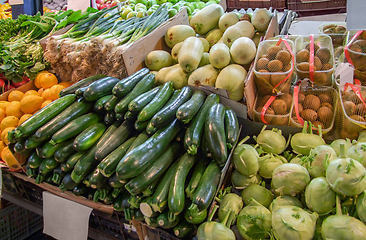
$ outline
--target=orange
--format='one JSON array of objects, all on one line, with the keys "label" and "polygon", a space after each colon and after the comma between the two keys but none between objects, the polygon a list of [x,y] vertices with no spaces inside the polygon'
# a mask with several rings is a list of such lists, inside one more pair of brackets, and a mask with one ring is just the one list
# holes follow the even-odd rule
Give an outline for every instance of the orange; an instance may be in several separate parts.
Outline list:
[{"label": "orange", "polygon": [[6,146],[1,140],[0,143],[0,154]]},{"label": "orange", "polygon": [[18,101],[12,101],[14,102],[10,102],[10,103],[6,108],[5,112],[7,116],[14,116],[18,118],[20,118],[23,114],[23,113],[20,108],[20,102]]},{"label": "orange", "polygon": [[4,128],[6,129],[2,130],[1,135],[1,142],[2,140],[4,144],[7,145],[9,142],[8,138],[7,135],[8,137],[8,132],[16,128],[14,127],[7,127],[9,128]]},{"label": "orange", "polygon": [[41,75],[45,75],[44,74],[49,72],[45,70],[44,70],[38,73],[37,74],[35,78],[34,83],[37,88],[41,88],[40,79]]},{"label": "orange", "polygon": [[18,125],[22,124],[22,123],[32,116],[32,114],[24,114],[19,120]]},{"label": "orange", "polygon": [[54,74],[50,73],[46,73],[41,75],[40,74],[39,80],[40,86],[45,89],[51,88],[53,86],[57,84],[58,84],[58,82],[57,78]]},{"label": "orange", "polygon": [[9,103],[8,101],[0,101],[0,108],[2,108],[5,112],[6,107],[10,104]]},{"label": "orange", "polygon": [[51,92],[50,89],[44,89],[44,91],[42,93],[41,97],[42,97],[46,100],[52,100]]},{"label": "orange", "polygon": [[27,95],[29,96],[25,96],[20,102],[20,110],[24,113],[31,114],[40,109],[42,104],[44,100],[44,98],[37,95]]},{"label": "orange", "polygon": [[64,82],[60,82],[59,85],[64,86],[66,88],[72,85],[72,83],[67,81],[62,81]]},{"label": "orange", "polygon": [[50,89],[51,100],[55,100],[59,98],[59,94],[61,90],[65,88],[64,86],[58,84],[53,86]]},{"label": "orange", "polygon": [[38,92],[35,90],[27,90],[29,91],[25,92],[23,97],[30,95],[38,95]]},{"label": "orange", "polygon": [[6,117],[5,110],[4,111],[1,107],[0,109],[0,122]]},{"label": "orange", "polygon": [[41,108],[45,107],[46,106],[53,101],[51,100],[47,100],[43,102],[41,106]]},{"label": "orange", "polygon": [[11,116],[7,116],[9,117],[6,117],[2,120],[0,125],[1,127],[1,131],[5,129],[5,128],[12,127],[17,127],[19,123],[19,119],[17,117]]},{"label": "orange", "polygon": [[24,94],[24,93],[18,90],[13,90],[15,91],[11,91],[8,96],[8,101],[10,102],[15,101],[19,101],[23,98]]},{"label": "orange", "polygon": [[42,94],[44,90],[45,89],[41,88],[40,89],[39,88],[37,92],[39,96],[42,96]]},{"label": "orange", "polygon": [[11,152],[9,148],[7,146],[2,150],[1,155],[2,160],[6,163],[9,168],[14,169],[20,169],[21,167],[20,165],[14,156]]}]

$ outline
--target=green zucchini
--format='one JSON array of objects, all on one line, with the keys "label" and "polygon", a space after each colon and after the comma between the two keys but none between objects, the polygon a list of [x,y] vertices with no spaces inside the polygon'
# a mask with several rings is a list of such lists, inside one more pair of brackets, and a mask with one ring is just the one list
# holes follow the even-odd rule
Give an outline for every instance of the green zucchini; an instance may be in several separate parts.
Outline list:
[{"label": "green zucchini", "polygon": [[158,185],[159,181],[159,179],[156,180],[146,187],[141,193],[142,193],[142,197],[149,197],[154,194],[155,191]]},{"label": "green zucchini", "polygon": [[97,145],[97,150],[95,154],[95,160],[100,161],[120,145],[128,139],[131,134],[132,128],[131,123],[127,121],[125,121],[120,125],[112,132],[108,131],[108,135],[104,135],[104,137],[100,139],[100,140]]},{"label": "green zucchini", "polygon": [[202,177],[199,185],[194,194],[190,208],[193,212],[194,209],[196,212],[203,211],[203,210],[208,208],[214,197],[216,190],[217,190],[221,172],[220,169],[217,164],[216,164],[213,160],[206,169]]},{"label": "green zucchini", "polygon": [[90,187],[94,188],[95,189],[101,189],[107,182],[108,180],[109,179],[104,176],[103,176],[98,168],[96,168],[91,176],[90,175],[89,181]]},{"label": "green zucchini", "polygon": [[179,121],[175,120],[165,127],[159,130],[152,136],[142,144],[126,154],[121,160],[118,165],[116,171],[117,175],[119,179],[125,179],[132,178],[138,175],[142,172],[147,168],[152,165],[154,161],[158,156],[162,154],[165,149],[175,137],[180,129]]},{"label": "green zucchini", "polygon": [[75,196],[85,196],[89,190],[87,186],[83,184],[78,184],[80,185],[75,186],[72,191]]},{"label": "green zucchini", "polygon": [[198,186],[204,172],[208,165],[208,161],[205,161],[205,159],[199,159],[201,160],[197,162],[193,168],[193,172],[189,182],[186,188],[185,187],[185,192],[187,197],[192,200],[194,193]]},{"label": "green zucchini", "polygon": [[43,160],[43,158],[39,157],[36,151],[34,149],[33,151],[30,155],[27,160],[27,164],[32,168],[39,168]]},{"label": "green zucchini", "polygon": [[17,141],[14,145],[14,152],[15,152],[22,155],[26,156],[30,155],[30,153],[34,150],[30,149],[26,149],[25,146],[26,139],[24,139]]},{"label": "green zucchini", "polygon": [[89,86],[86,86],[78,88],[75,92],[76,96],[79,98],[83,97],[83,95],[85,91]]},{"label": "green zucchini", "polygon": [[123,188],[126,183],[126,181],[122,182],[118,180],[116,174],[113,174],[112,176],[108,178],[108,184],[113,188]]},{"label": "green zucchini", "polygon": [[205,100],[206,96],[205,92],[201,90],[195,90],[192,95],[190,99],[179,107],[176,112],[176,118],[184,123],[184,124],[188,124],[198,112]]},{"label": "green zucchini", "polygon": [[15,129],[15,138],[19,139],[21,137],[26,137],[30,136],[37,131],[37,129],[41,127],[54,118],[75,102],[76,98],[76,94],[70,94],[55,100],[40,110],[29,118]]},{"label": "green zucchini", "polygon": [[142,221],[144,220],[144,216],[138,208],[136,209],[134,209],[133,212],[133,220],[138,221]]},{"label": "green zucchini", "polygon": [[159,86],[156,87],[138,96],[131,101],[130,102],[128,105],[128,110],[132,112],[140,112],[155,96],[159,91],[162,88]]},{"label": "green zucchini", "polygon": [[60,97],[62,97],[66,95],[75,93],[75,91],[79,88],[84,87],[89,85],[93,82],[98,80],[101,78],[107,77],[104,75],[95,75],[83,79],[75,83],[68,87],[61,90],[59,94]]},{"label": "green zucchini", "polygon": [[178,216],[173,214],[174,215],[173,219],[170,219],[169,216],[172,216],[172,213],[168,211],[167,212],[161,213],[157,218],[159,226],[160,227],[164,229],[170,229],[177,225],[179,221],[179,217]]},{"label": "green zucchini", "polygon": [[116,83],[120,81],[118,78],[110,77],[106,77],[98,80],[89,85],[87,89],[85,90],[83,94],[83,98],[88,101],[95,101],[102,97],[110,94],[113,88],[116,84]]},{"label": "green zucchini", "polygon": [[146,132],[150,135],[152,135],[159,129],[155,127],[154,127],[151,121],[150,120],[146,128]]},{"label": "green zucchini", "polygon": [[186,221],[192,224],[199,224],[205,221],[207,217],[207,209],[205,209],[201,211],[192,210],[191,208],[187,208],[185,211],[184,216]]},{"label": "green zucchini", "polygon": [[185,132],[185,128],[182,128],[177,135],[175,140],[180,143],[183,143]]},{"label": "green zucchini", "polygon": [[208,147],[213,158],[219,166],[219,167],[223,167],[226,163],[227,159],[227,148],[225,130],[224,122],[225,116],[225,108],[222,104],[218,103],[213,105],[210,109],[206,120],[204,132]]},{"label": "green zucchini", "polygon": [[87,199],[92,200],[93,200],[94,195],[96,191],[97,190],[88,187]]},{"label": "green zucchini", "polygon": [[211,156],[210,149],[209,150],[208,145],[207,141],[205,137],[205,134],[202,135],[201,144],[201,151],[203,156],[209,158],[211,158],[212,154]]},{"label": "green zucchini", "polygon": [[106,95],[106,96],[99,98],[94,104],[94,108],[93,108],[95,112],[99,113],[103,113],[105,109],[104,107],[105,103],[109,101],[112,97],[114,95]]},{"label": "green zucchini", "polygon": [[66,162],[65,161],[67,167],[72,169],[81,157],[82,155],[83,157],[84,152],[76,152],[67,159]]},{"label": "green zucchini", "polygon": [[143,199],[142,194],[137,194],[139,195],[130,195],[127,201],[130,205],[129,209],[135,209],[139,208],[139,206]]},{"label": "green zucchini", "polygon": [[151,120],[153,126],[158,128],[175,118],[177,109],[190,98],[192,94],[192,90],[187,86],[184,86],[178,93],[178,97],[177,95],[174,99],[172,96],[172,102],[168,104],[167,104],[154,115]]},{"label": "green zucchini", "polygon": [[122,113],[124,114],[128,109],[128,104],[134,99],[138,96],[150,90],[154,84],[155,80],[155,76],[152,74],[147,74],[147,75],[143,77],[143,79],[138,82],[131,92],[126,95],[123,99],[116,104],[115,109],[114,109],[116,113]]},{"label": "green zucchini", "polygon": [[66,144],[55,151],[54,156],[55,160],[61,163],[67,161],[67,159],[75,153],[73,146],[73,139],[71,139],[64,143]]},{"label": "green zucchini", "polygon": [[114,173],[119,162],[126,153],[131,145],[135,141],[136,137],[133,137],[127,140],[115,149],[104,158],[103,159],[98,165],[98,167],[100,171],[105,177],[109,177]]},{"label": "green zucchini", "polygon": [[110,125],[114,123],[116,120],[115,114],[117,114],[113,111],[109,112],[106,112],[104,118],[104,122],[106,125]]},{"label": "green zucchini", "polygon": [[155,160],[153,164],[139,175],[128,182],[125,186],[126,190],[133,194],[138,194],[147,187],[153,182],[157,180],[169,167],[172,163],[179,152],[179,144],[173,143],[167,147],[165,151]]},{"label": "green zucchini", "polygon": [[[75,102],[68,107],[63,111],[47,123],[38,129],[34,134],[36,138],[35,140],[39,142],[45,141],[46,140],[52,137],[52,135],[62,128],[63,127],[68,123],[74,119],[87,113],[91,110],[92,105],[91,103],[84,100],[80,100],[76,102]],[[65,97],[69,96],[70,95],[66,95]]]},{"label": "green zucchini", "polygon": [[124,120],[129,121],[135,121],[138,114],[139,113],[128,111],[127,111],[124,116]]},{"label": "green zucchini", "polygon": [[149,123],[149,121],[141,122],[140,123],[137,119],[134,124],[134,128],[138,131],[144,131]]},{"label": "green zucchini", "polygon": [[54,144],[60,143],[76,136],[86,129],[87,128],[97,123],[101,120],[97,113],[87,113],[72,120],[63,127],[53,134],[50,142]]},{"label": "green zucchini", "polygon": [[60,164],[58,167],[53,170],[53,173],[52,180],[55,184],[59,185],[61,182],[61,181],[66,174],[66,172],[62,171]]},{"label": "green zucchini", "polygon": [[139,113],[137,117],[138,121],[146,121],[152,118],[154,114],[158,112],[164,105],[167,102],[174,91],[173,84],[171,81],[165,83],[159,91],[154,97]]},{"label": "green zucchini", "polygon": [[115,113],[115,119],[118,121],[123,121],[124,119],[124,114],[120,113]]},{"label": "green zucchini", "polygon": [[97,165],[98,163],[99,162],[95,160],[95,153],[97,149],[97,144],[94,145],[94,146],[87,151],[84,155],[80,157],[79,161],[75,164],[74,168],[71,174],[72,179],[77,183],[80,183]]},{"label": "green zucchini", "polygon": [[44,181],[45,182],[49,184],[55,185],[54,184],[53,179],[52,181],[53,176],[54,175],[50,174],[48,175],[47,176]]},{"label": "green zucchini", "polygon": [[113,209],[118,212],[122,212],[124,209],[122,205],[122,202],[124,198],[124,194],[119,194],[115,199],[113,203]]},{"label": "green zucchini", "polygon": [[45,160],[45,164],[46,168],[50,169],[51,170],[55,169],[59,164],[54,158],[48,158],[46,159]]},{"label": "green zucchini", "polygon": [[74,139],[73,146],[76,151],[83,151],[87,150],[93,146],[100,138],[102,136],[106,129],[106,125],[103,123],[94,123],[96,124],[90,126],[83,131]]},{"label": "green zucchini", "polygon": [[64,142],[54,145],[49,141],[44,144],[36,149],[37,152],[40,157],[45,158],[50,158],[54,156],[55,151],[62,147],[66,145],[65,144]]},{"label": "green zucchini", "polygon": [[92,171],[91,173],[90,173],[83,179],[82,183],[88,187],[89,188],[91,188],[89,180],[93,173]]},{"label": "green zucchini", "polygon": [[61,185],[59,187],[61,191],[71,190],[78,184],[71,178],[71,174],[69,173],[67,173],[62,180]]},{"label": "green zucchini", "polygon": [[120,98],[126,96],[136,85],[141,79],[149,73],[149,70],[146,68],[142,68],[142,69],[136,72],[130,76],[125,78],[121,80],[116,84],[112,90],[113,95],[114,95]]},{"label": "green zucchini", "polygon": [[158,220],[157,221],[157,216],[155,217],[150,217],[144,216],[144,219],[147,225],[153,228],[159,227]]},{"label": "green zucchini", "polygon": [[194,225],[190,223],[186,222],[188,221],[182,220],[184,221],[179,221],[179,222],[173,229],[174,234],[179,238],[185,238],[190,236],[194,233],[195,229]]},{"label": "green zucchini", "polygon": [[43,160],[38,169],[38,173],[37,177],[35,181],[35,183],[39,184],[39,183],[43,182],[46,177],[50,174],[51,174],[53,169],[48,168],[46,167],[46,163],[48,163],[49,159],[43,159]]},{"label": "green zucchini", "polygon": [[229,149],[233,148],[239,135],[239,131],[240,131],[237,117],[235,113],[229,106],[225,106],[225,116],[224,121],[225,129],[226,141],[228,150]]},{"label": "green zucchini", "polygon": [[71,171],[73,169],[66,166],[66,162],[64,162],[60,164],[61,169],[63,172],[67,172],[66,173]]},{"label": "green zucchini", "polygon": [[177,215],[181,213],[184,209],[185,201],[185,194],[184,190],[185,186],[185,182],[188,174],[190,170],[193,166],[195,162],[196,158],[194,155],[191,155],[187,153],[185,153],[179,160],[178,165],[171,182],[170,183],[168,198],[168,204],[169,210],[172,214]]},{"label": "green zucchini", "polygon": [[149,197],[144,199],[140,204],[140,210],[146,218],[147,217],[156,217],[160,214],[158,212],[154,212],[150,206],[152,198],[151,196]]},{"label": "green zucchini", "polygon": [[104,107],[105,111],[109,112],[114,111],[115,105],[122,99],[119,97],[117,97],[113,95],[112,96],[106,103],[105,101]]},{"label": "green zucchini", "polygon": [[36,139],[35,135],[33,135],[31,136],[26,139],[24,145],[25,143],[25,148],[30,150],[35,149],[44,143],[42,142],[41,142],[36,141]]},{"label": "green zucchini", "polygon": [[186,148],[188,153],[193,155],[197,154],[198,147],[200,146],[202,136],[204,132],[205,131],[203,131],[207,116],[210,109],[214,104],[219,102],[219,96],[216,94],[210,94],[205,100],[205,101],[198,112],[192,120],[188,126],[186,132],[184,142],[184,144]]},{"label": "green zucchini", "polygon": [[147,140],[148,140],[150,136],[144,131],[145,132],[141,132],[136,138],[133,142],[131,146],[129,148],[127,152],[127,153],[131,151],[142,144]]},{"label": "green zucchini", "polygon": [[31,168],[28,163],[28,161],[25,166],[25,172],[28,177],[36,178],[38,173],[38,168]]}]

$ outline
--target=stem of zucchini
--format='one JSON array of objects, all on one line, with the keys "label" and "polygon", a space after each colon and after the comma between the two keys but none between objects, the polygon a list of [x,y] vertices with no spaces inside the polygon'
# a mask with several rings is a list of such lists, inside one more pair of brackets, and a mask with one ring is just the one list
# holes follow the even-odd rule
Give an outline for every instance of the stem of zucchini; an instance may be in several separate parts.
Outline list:
[{"label": "stem of zucchini", "polygon": [[35,182],[37,184],[39,184],[43,182],[45,178],[43,175],[39,174],[38,174],[36,179]]},{"label": "stem of zucchini", "polygon": [[169,212],[168,214],[168,218],[169,222],[174,222],[176,219],[178,215],[174,214],[173,212]]},{"label": "stem of zucchini", "polygon": [[197,153],[197,146],[193,145],[192,145],[188,147],[187,152],[191,155],[196,155]]},{"label": "stem of zucchini", "polygon": [[60,184],[61,178],[59,174],[54,174],[52,178],[52,181],[57,184]]},{"label": "stem of zucchini", "polygon": [[100,194],[100,190],[98,190],[94,193],[93,200],[95,202],[97,202],[99,199]]},{"label": "stem of zucchini", "polygon": [[115,188],[112,193],[112,196],[115,198],[120,194],[121,190],[119,188]]}]

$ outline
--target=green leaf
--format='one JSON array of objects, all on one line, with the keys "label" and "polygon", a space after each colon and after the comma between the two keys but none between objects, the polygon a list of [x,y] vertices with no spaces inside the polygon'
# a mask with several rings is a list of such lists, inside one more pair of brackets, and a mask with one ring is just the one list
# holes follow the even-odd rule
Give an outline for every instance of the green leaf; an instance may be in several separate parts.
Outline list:
[{"label": "green leaf", "polygon": [[33,66],[33,67],[29,69],[30,72],[37,73],[42,70],[44,70],[46,66],[45,65],[45,64],[38,62]]}]

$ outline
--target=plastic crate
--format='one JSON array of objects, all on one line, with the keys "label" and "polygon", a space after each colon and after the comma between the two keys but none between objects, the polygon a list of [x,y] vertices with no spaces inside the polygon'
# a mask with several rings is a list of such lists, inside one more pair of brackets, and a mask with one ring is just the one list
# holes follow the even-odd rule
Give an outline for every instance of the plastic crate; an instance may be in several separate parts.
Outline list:
[{"label": "plastic crate", "polygon": [[252,0],[241,0],[243,1],[237,0],[227,0],[227,5],[228,11],[231,11],[235,9],[240,9],[245,8],[243,9],[253,8],[251,9],[260,8],[265,8],[269,9],[271,7],[279,11],[283,11],[286,7],[286,1],[284,0],[264,0],[260,1]]},{"label": "plastic crate", "polygon": [[287,8],[290,10],[295,11],[298,15],[299,17],[303,16],[318,15],[322,14],[339,13],[344,13],[346,12],[347,0],[320,0],[316,1],[312,0],[288,0],[287,3]]},{"label": "plastic crate", "polygon": [[43,218],[39,215],[21,207],[15,204],[13,204],[1,210],[0,215],[0,239],[5,240],[15,240],[13,239],[21,240],[26,238],[43,228]]}]

